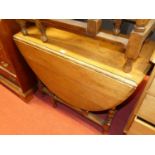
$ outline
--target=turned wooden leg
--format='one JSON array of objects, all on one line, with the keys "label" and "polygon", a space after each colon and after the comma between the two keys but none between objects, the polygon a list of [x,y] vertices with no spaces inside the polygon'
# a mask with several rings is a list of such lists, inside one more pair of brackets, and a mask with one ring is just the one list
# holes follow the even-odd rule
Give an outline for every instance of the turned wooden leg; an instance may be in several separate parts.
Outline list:
[{"label": "turned wooden leg", "polygon": [[89,111],[83,110],[82,109],[81,114],[84,116],[88,116]]},{"label": "turned wooden leg", "polygon": [[135,31],[138,32],[144,32],[145,30],[145,26],[148,24],[149,20],[150,19],[136,19]]},{"label": "turned wooden leg", "polygon": [[39,22],[41,21],[37,19],[36,18],[35,23],[39,30],[41,34],[41,39],[44,43],[45,42],[48,40],[46,34],[45,29],[41,22]]},{"label": "turned wooden leg", "polygon": [[41,91],[42,95],[48,95],[49,96],[53,107],[56,108],[57,106],[57,101],[56,96],[48,91],[48,90],[41,81],[38,81],[38,89]]},{"label": "turned wooden leg", "polygon": [[56,108],[57,106],[57,100],[55,95],[54,94],[50,94],[51,98],[51,102],[53,107]]},{"label": "turned wooden leg", "polygon": [[53,94],[48,91],[48,90],[40,80],[38,83],[38,88],[42,93],[44,95],[48,95],[49,96],[53,107],[56,108],[57,106],[57,102],[56,95]]},{"label": "turned wooden leg", "polygon": [[105,134],[109,134],[109,130],[111,126],[111,123],[114,117],[116,112],[116,108],[113,108],[109,110],[107,115],[107,119],[106,119],[104,124],[103,127],[103,133]]},{"label": "turned wooden leg", "polygon": [[126,62],[123,67],[123,71],[127,73],[128,73],[132,70],[132,66],[134,61],[133,59],[128,58]]},{"label": "turned wooden leg", "polygon": [[41,93],[43,96],[47,94],[44,89],[45,89],[45,87],[43,83],[39,80],[38,83],[38,88]]},{"label": "turned wooden leg", "polygon": [[120,33],[120,29],[122,22],[122,20],[121,19],[117,19],[116,21],[115,19],[114,28],[114,34],[117,35]]},{"label": "turned wooden leg", "polygon": [[38,84],[38,88],[41,92],[44,86],[43,84],[39,79]]},{"label": "turned wooden leg", "polygon": [[16,21],[19,25],[21,29],[21,31],[23,34],[24,35],[28,35],[28,33],[26,27],[26,21],[21,19],[20,19],[16,20]]}]

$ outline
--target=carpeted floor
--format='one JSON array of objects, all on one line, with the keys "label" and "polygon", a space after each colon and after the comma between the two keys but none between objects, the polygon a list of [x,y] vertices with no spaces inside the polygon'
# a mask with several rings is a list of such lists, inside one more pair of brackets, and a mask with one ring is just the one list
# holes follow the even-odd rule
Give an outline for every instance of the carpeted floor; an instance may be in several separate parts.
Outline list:
[{"label": "carpeted floor", "polygon": [[[85,118],[73,110],[62,104],[58,104],[58,108],[53,108],[48,96],[44,96],[39,92],[37,91],[32,98],[29,103],[26,103],[13,93],[2,85],[0,83],[0,134],[89,134],[87,135],[94,134],[102,134],[102,127],[99,126]],[[132,110],[145,84],[146,84],[147,78],[146,78],[134,94],[124,103],[118,107],[118,111],[112,123],[112,128],[111,126],[110,134],[123,134],[123,130],[125,125]],[[103,112],[96,114],[104,118],[105,114]]]}]

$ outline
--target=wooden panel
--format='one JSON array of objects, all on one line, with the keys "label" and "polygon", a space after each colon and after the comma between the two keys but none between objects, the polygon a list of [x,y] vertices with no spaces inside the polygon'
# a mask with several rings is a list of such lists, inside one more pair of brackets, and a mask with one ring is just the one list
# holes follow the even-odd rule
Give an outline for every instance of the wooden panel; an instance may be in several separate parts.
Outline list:
[{"label": "wooden panel", "polygon": [[24,36],[20,33],[18,33],[15,37],[16,39],[25,41],[26,42],[34,45],[44,49],[52,49],[56,51],[60,54],[64,52],[64,56],[66,56],[76,58],[80,60],[78,61],[84,62],[91,65],[96,66],[98,69],[106,71],[106,74],[111,73],[109,74],[114,75],[114,78],[122,79],[124,83],[124,81],[128,81],[132,82],[136,86],[142,81],[149,66],[149,61],[153,51],[152,50],[155,46],[155,42],[147,42],[144,46],[143,48],[140,56],[134,64],[133,69],[130,73],[131,74],[126,74],[122,69],[125,62],[125,60],[122,46],[118,46],[118,44],[115,44],[87,37],[79,35],[69,32],[52,28],[47,28],[46,32],[48,36],[48,43],[43,43],[38,39],[40,39],[40,35],[37,29],[32,27],[28,29],[29,36]]},{"label": "wooden panel", "polygon": [[11,72],[9,71],[11,70],[7,70],[7,69],[0,65],[0,75],[4,75],[3,76],[11,81],[17,85],[21,85],[20,84],[17,78],[16,74],[15,74]]},{"label": "wooden panel", "polygon": [[145,30],[145,26],[148,24],[149,20],[150,19],[137,19],[136,22],[135,31],[138,32],[144,32]]},{"label": "wooden panel", "polygon": [[87,22],[87,31],[88,35],[92,36],[96,36],[96,34],[100,31],[102,23],[102,20],[100,19],[89,19]]},{"label": "wooden panel", "polygon": [[153,96],[155,97],[155,77],[154,79],[149,89],[148,88],[148,93]]},{"label": "wooden panel", "polygon": [[151,123],[155,124],[155,97],[148,95],[146,95],[144,100],[138,112],[138,116],[139,116],[144,119]]},{"label": "wooden panel", "polygon": [[[123,51],[121,46],[95,39],[65,31],[54,28],[47,28],[46,32],[48,36],[48,43],[43,43],[40,39],[40,34],[36,28],[33,27],[28,29],[29,36],[23,36],[20,32],[14,36],[16,43],[20,50],[23,55],[36,74],[43,82],[49,89],[66,102],[72,104],[72,105],[86,110],[93,111],[105,110],[113,107],[119,104],[129,97],[133,93],[135,89],[143,79],[146,71],[149,66],[149,57],[152,53],[152,48],[145,48],[142,52],[139,58],[134,64],[133,70],[130,74],[126,74],[121,70],[125,60]],[[149,42],[145,44],[150,47],[154,43]]]},{"label": "wooden panel", "polygon": [[137,135],[135,134],[139,135],[143,135],[141,134],[146,135],[154,135],[155,133],[155,128],[150,125],[145,123],[145,122],[142,121],[137,118],[135,118],[128,132],[128,134],[133,135],[131,134]]},{"label": "wooden panel", "polygon": [[[25,62],[25,61],[20,53],[17,48],[13,40],[13,34],[17,33],[20,30],[17,23],[16,24],[15,20],[7,20],[3,19],[5,20],[0,20],[0,48],[1,46],[0,53],[0,62],[2,69],[1,67],[1,71],[3,71],[3,77],[5,74],[5,78],[7,78],[10,80],[16,82],[17,79],[19,85],[23,91],[24,92],[26,92],[36,84],[36,81],[33,73]],[[16,78],[13,77],[8,74],[8,78],[6,73],[12,73],[16,75]]]},{"label": "wooden panel", "polygon": [[[54,27],[62,29],[69,31],[74,32],[79,34],[88,35],[87,30],[86,32],[87,27],[87,23],[85,22],[78,21],[66,19],[44,19],[40,20],[47,26],[52,27]],[[114,36],[115,35],[111,34],[111,31],[105,31],[107,32],[103,31],[105,32],[99,32],[96,36],[95,38],[102,40],[106,40],[105,39],[112,42],[116,44],[127,45],[128,41],[128,36],[124,35]]]},{"label": "wooden panel", "polygon": [[150,59],[151,62],[155,64],[155,49]]},{"label": "wooden panel", "polygon": [[[66,58],[61,57],[55,53],[53,53],[54,51],[49,52],[45,50],[36,48],[31,46],[32,45],[27,45],[16,40],[17,45],[30,66],[31,66],[33,70],[37,75],[49,89],[66,102],[72,105],[86,110],[93,111],[98,111],[108,109],[119,104],[125,100],[134,91],[134,87],[132,87],[124,83],[122,83],[117,80],[111,78],[89,67],[86,67],[80,64],[73,60],[71,61]],[[119,92],[118,90],[119,87]]]},{"label": "wooden panel", "polygon": [[128,132],[129,129],[133,121],[138,113],[139,110],[143,102],[143,100],[144,100],[146,95],[149,94],[150,95],[149,91],[148,93],[148,89],[149,89],[151,85],[153,80],[154,80],[155,74],[155,66],[152,71],[146,86],[145,87],[142,94],[141,95],[137,103],[136,104],[136,105],[130,116],[130,117],[125,127],[124,131],[125,133]]},{"label": "wooden panel", "polygon": [[4,85],[14,92],[18,95],[23,99],[24,99],[25,102],[29,101],[31,99],[32,95],[33,92],[34,94],[34,88],[29,89],[27,92],[23,92],[21,88],[17,85],[13,83],[9,80],[1,75],[0,76],[0,83],[4,84]]},{"label": "wooden panel", "polygon": [[136,25],[140,27],[141,27],[144,26],[142,27],[146,26],[146,25],[149,21],[149,19],[137,19],[136,21]]},{"label": "wooden panel", "polygon": [[11,72],[15,74],[16,73],[14,68],[10,60],[9,59],[9,58],[6,52],[5,53],[5,49],[4,49],[2,44],[0,40],[0,45],[1,43],[0,48],[0,65],[2,66]]},{"label": "wooden panel", "polygon": [[0,59],[4,58],[3,57],[3,47],[1,43],[1,40],[0,43]]}]

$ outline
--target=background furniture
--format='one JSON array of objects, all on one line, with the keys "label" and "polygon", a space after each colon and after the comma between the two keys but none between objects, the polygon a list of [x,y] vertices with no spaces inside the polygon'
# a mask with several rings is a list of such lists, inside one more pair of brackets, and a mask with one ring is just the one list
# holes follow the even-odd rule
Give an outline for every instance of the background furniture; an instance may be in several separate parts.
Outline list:
[{"label": "background furniture", "polygon": [[126,60],[122,68],[123,71],[128,73],[131,72],[132,68],[133,68],[133,64],[135,61],[139,56],[144,43],[153,31],[154,31],[155,27],[155,20],[153,19],[144,19],[126,20],[133,23],[134,23],[134,27],[130,34],[131,35],[124,35],[120,34],[121,24],[122,26],[122,20],[120,19],[113,20],[114,26],[113,32],[109,32],[102,29],[102,22],[104,22],[104,20],[100,19],[89,19],[83,22],[84,21],[66,20],[57,20],[52,19],[48,20],[41,20],[45,25],[52,26],[59,28],[65,29],[89,36],[110,41],[114,43],[115,42],[119,43],[124,45],[124,59]]},{"label": "background furniture", "polygon": [[40,37],[43,42],[46,42],[48,39],[46,35],[44,26],[43,25],[40,21],[39,19],[16,19],[16,21],[19,25],[21,29],[21,31],[23,34],[24,35],[28,35],[27,28],[27,22],[35,23],[35,24],[39,30],[41,34],[41,37]]},{"label": "background furniture", "polygon": [[[131,115],[129,120],[125,128],[125,133],[130,134],[155,134],[155,65],[148,82],[137,104],[134,110]],[[153,55],[151,58],[152,63],[154,63],[155,64],[155,51]]]},{"label": "background furniture", "polygon": [[36,84],[36,80],[34,75],[30,68],[28,66],[18,50],[15,45],[13,39],[13,34],[17,33],[20,29],[18,25],[15,21],[16,20],[0,20],[0,82],[9,88],[21,97],[24,98],[33,92],[34,88]]}]

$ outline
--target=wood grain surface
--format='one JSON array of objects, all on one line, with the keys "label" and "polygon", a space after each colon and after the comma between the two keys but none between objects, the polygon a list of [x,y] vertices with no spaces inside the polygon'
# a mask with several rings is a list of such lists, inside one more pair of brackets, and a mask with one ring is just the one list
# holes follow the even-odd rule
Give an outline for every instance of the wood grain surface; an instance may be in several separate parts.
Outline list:
[{"label": "wood grain surface", "polygon": [[28,63],[36,74],[40,79],[48,88],[50,90],[65,101],[72,105],[85,110],[92,111],[99,111],[109,109],[120,104],[131,95],[142,80],[145,75],[147,70],[149,66],[149,57],[152,53],[152,48],[147,44],[153,45],[151,42],[147,43],[139,59],[135,62],[134,67],[131,73],[127,74],[122,71],[122,67],[125,61],[124,55],[122,46],[118,46],[118,44],[114,44],[110,42],[106,42],[99,40],[94,39],[54,28],[48,28],[46,32],[48,36],[48,43],[42,43],[39,39],[39,31],[35,28],[28,28],[29,36],[24,36],[20,33],[16,34],[14,38],[18,47]]}]

